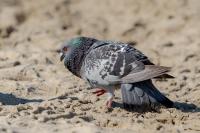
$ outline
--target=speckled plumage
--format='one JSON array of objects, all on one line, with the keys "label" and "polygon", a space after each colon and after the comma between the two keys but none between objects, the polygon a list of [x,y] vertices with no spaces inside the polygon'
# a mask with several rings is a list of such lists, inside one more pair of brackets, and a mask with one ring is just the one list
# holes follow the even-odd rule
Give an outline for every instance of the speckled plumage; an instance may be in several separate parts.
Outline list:
[{"label": "speckled plumage", "polygon": [[[165,67],[157,66],[150,62],[148,58],[141,52],[134,48],[128,44],[119,42],[109,41],[104,41],[91,38],[82,37],[78,37],[71,40],[64,45],[70,48],[70,52],[65,56],[65,62],[64,60],[65,65],[71,72],[77,76],[87,80],[92,87],[105,88],[112,98],[114,95],[114,90],[117,85],[121,85],[121,89],[126,90],[122,92],[123,102],[127,104],[131,104],[135,105],[138,101],[136,98],[135,102],[133,97],[132,100],[124,98],[124,96],[130,97],[131,96],[135,96],[136,92],[130,90],[132,89],[127,90],[125,84],[133,85],[130,88],[139,87],[141,91],[145,92],[145,97],[140,97],[140,99],[147,102],[141,102],[141,106],[143,103],[147,104],[149,100],[155,103],[155,101],[162,104],[167,107],[172,107],[173,103],[163,95],[160,93],[156,93],[157,89],[151,85],[152,83],[148,81],[152,78],[161,76],[168,72],[169,68]],[[142,82],[145,86],[140,86]],[[151,91],[145,91],[146,90],[153,90]],[[129,93],[127,96],[127,92]],[[140,85],[136,84],[139,83]]]},{"label": "speckled plumage", "polygon": [[[70,55],[71,56],[66,56],[64,61],[65,67],[75,75],[79,77],[80,77],[80,71],[82,64],[83,60],[84,62],[84,57],[85,57],[87,53],[86,52],[93,44],[93,43],[98,40],[91,38],[80,38],[77,42],[77,43],[81,43],[83,41],[86,43],[83,45],[77,45],[76,47],[72,47],[72,48]],[[68,44],[69,43],[71,42],[66,41],[64,44],[64,46]],[[78,42],[79,41],[81,42]]]}]

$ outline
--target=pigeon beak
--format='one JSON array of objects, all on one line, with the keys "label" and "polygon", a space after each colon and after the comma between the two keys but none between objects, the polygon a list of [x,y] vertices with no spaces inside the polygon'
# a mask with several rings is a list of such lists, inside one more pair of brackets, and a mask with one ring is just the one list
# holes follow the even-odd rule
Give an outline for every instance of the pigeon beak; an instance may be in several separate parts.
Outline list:
[{"label": "pigeon beak", "polygon": [[65,57],[65,54],[64,53],[60,53],[60,59],[61,63],[62,61]]}]

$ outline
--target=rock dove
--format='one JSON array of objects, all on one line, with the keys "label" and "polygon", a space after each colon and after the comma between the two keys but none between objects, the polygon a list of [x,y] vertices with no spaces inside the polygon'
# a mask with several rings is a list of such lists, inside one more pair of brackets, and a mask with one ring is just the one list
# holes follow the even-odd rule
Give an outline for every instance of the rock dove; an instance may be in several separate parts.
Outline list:
[{"label": "rock dove", "polygon": [[64,60],[65,67],[75,75],[85,80],[90,84],[92,88],[99,89],[95,93],[98,97],[106,92],[108,93],[108,98],[106,104],[109,109],[112,105],[112,103],[114,96],[114,92],[117,87],[121,87],[122,97],[123,103],[125,108],[132,108],[140,106],[147,106],[151,107],[153,105],[163,105],[166,107],[173,107],[173,102],[159,92],[156,88],[152,83],[151,78],[169,77],[173,77],[165,73],[170,71],[169,67],[158,66],[149,61],[148,57],[141,52],[130,45],[126,43],[104,40],[100,40],[92,38],[86,37],[77,37],[72,39],[65,42],[61,50],[60,49],[61,54],[60,61]]}]

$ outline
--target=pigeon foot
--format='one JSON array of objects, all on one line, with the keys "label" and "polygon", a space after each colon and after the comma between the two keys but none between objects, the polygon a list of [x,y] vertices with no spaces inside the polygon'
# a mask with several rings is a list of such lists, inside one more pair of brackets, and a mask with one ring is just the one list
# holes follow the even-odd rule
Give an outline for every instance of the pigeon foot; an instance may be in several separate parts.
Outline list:
[{"label": "pigeon foot", "polygon": [[107,108],[112,108],[113,97],[112,97],[108,99],[106,103]]},{"label": "pigeon foot", "polygon": [[92,93],[95,94],[97,95],[95,96],[100,96],[104,94],[105,92],[106,94],[106,90],[102,89],[99,89],[94,92]]}]

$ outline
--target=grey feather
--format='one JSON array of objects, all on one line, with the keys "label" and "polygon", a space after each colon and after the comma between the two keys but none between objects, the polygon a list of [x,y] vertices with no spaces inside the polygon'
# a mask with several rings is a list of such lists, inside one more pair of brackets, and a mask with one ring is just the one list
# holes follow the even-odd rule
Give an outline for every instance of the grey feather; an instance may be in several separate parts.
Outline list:
[{"label": "grey feather", "polygon": [[122,78],[121,79],[121,83],[134,83],[150,79],[164,74],[170,71],[170,68],[168,67],[159,66],[151,65],[145,65],[145,67],[142,71],[136,72],[131,72],[126,76]]},{"label": "grey feather", "polygon": [[[122,96],[123,102],[125,106],[125,108],[132,109],[139,107],[153,108],[157,105],[163,105],[167,107],[173,107],[173,102],[167,98],[162,94],[158,91],[152,83],[151,80],[141,82],[132,84],[122,84],[121,86]],[[134,97],[134,100],[131,100],[127,97]]]}]

